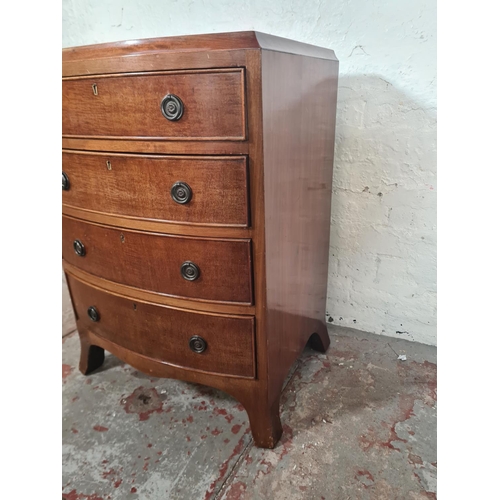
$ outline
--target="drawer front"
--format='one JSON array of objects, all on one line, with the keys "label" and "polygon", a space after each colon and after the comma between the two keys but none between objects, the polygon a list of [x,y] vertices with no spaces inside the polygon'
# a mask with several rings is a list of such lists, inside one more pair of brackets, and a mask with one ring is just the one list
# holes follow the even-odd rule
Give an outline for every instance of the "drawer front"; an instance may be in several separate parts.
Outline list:
[{"label": "drawer front", "polygon": [[255,376],[254,358],[254,321],[252,317],[234,317],[199,314],[141,302],[113,295],[102,290],[87,285],[68,275],[68,283],[80,328],[87,328],[94,333],[118,345],[147,357],[181,367],[208,372],[251,378]]},{"label": "drawer front", "polygon": [[168,139],[203,140],[246,140],[244,73],[242,68],[218,70],[123,74],[119,75],[63,79],[63,136],[164,140]]},{"label": "drawer front", "polygon": [[67,179],[66,189],[63,189],[63,204],[77,208],[112,215],[151,220],[206,225],[234,226],[248,227],[248,186],[246,157],[188,157],[93,154],[64,152],[62,157],[63,171]]},{"label": "drawer front", "polygon": [[232,240],[191,238],[144,232],[129,231],[84,222],[68,217],[63,217],[63,258],[69,263],[87,272],[111,281],[166,295],[211,301],[248,304],[252,304],[252,279],[251,274],[250,239]]}]

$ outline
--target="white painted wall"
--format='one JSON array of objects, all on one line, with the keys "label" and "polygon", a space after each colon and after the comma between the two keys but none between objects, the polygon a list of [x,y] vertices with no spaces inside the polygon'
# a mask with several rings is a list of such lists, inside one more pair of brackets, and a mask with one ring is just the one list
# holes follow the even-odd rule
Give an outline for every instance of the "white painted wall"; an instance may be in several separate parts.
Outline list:
[{"label": "white painted wall", "polygon": [[176,1],[154,0],[143,2],[128,0],[63,0],[63,47],[139,38],[228,31],[257,30],[334,49],[340,61],[340,72],[336,151],[334,172],[330,266],[327,308],[330,322],[363,330],[432,344],[436,341],[436,0],[342,0],[330,1],[308,0],[211,0]]}]

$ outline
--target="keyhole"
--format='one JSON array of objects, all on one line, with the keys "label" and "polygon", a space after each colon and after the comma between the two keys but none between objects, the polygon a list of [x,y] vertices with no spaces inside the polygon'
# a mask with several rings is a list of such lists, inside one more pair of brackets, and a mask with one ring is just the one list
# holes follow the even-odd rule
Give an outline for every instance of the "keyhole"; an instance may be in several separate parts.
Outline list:
[{"label": "keyhole", "polygon": [[108,159],[106,162],[106,166],[108,170],[111,170],[112,169],[111,164],[111,163]]},{"label": "keyhole", "polygon": [[120,234],[120,239],[122,244],[123,243],[125,242],[125,238],[123,234]]},{"label": "keyhole", "polygon": [[93,83],[95,84],[92,84],[92,87],[93,93],[96,97],[98,94],[97,84]]}]

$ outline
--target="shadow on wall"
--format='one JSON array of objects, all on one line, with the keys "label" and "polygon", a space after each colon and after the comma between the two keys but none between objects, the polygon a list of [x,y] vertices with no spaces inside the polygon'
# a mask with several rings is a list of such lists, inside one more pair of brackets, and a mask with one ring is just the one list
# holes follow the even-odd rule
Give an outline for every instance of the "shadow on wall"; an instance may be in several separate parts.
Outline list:
[{"label": "shadow on wall", "polygon": [[339,84],[335,160],[333,186],[327,319],[330,323],[357,328],[361,330],[432,344],[436,344],[436,109],[417,102],[378,75],[340,75]]}]

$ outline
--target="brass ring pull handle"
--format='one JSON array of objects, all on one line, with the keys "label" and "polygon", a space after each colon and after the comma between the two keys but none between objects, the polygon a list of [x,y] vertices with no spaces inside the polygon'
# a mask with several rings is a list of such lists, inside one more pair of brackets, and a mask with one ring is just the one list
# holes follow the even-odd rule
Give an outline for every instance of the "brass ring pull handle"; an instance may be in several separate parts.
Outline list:
[{"label": "brass ring pull handle", "polygon": [[174,201],[179,204],[187,204],[191,200],[192,196],[192,191],[189,185],[184,182],[179,181],[174,183],[171,189],[171,196]]},{"label": "brass ring pull handle", "polygon": [[200,270],[198,266],[192,262],[190,261],[185,261],[181,266],[181,274],[184,279],[189,281],[193,281],[197,279],[198,278],[200,274]]},{"label": "brass ring pull handle", "polygon": [[161,111],[164,117],[170,121],[178,121],[182,117],[184,110],[184,106],[182,100],[177,96],[173,94],[168,94],[161,100]]},{"label": "brass ring pull handle", "polygon": [[62,172],[62,190],[69,190],[70,186],[70,185],[69,179],[67,175],[63,170]]},{"label": "brass ring pull handle", "polygon": [[83,257],[86,255],[86,251],[85,247],[81,241],[79,240],[75,240],[73,243],[73,247],[75,252],[78,256]]},{"label": "brass ring pull handle", "polygon": [[93,306],[90,306],[87,311],[87,313],[90,319],[94,322],[95,322],[99,321],[100,317],[98,310]]},{"label": "brass ring pull handle", "polygon": [[192,351],[199,354],[205,351],[207,347],[207,344],[205,340],[201,337],[197,336],[194,336],[190,338],[189,342],[189,346]]}]

